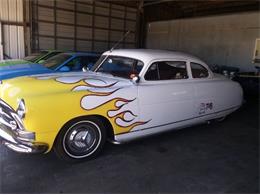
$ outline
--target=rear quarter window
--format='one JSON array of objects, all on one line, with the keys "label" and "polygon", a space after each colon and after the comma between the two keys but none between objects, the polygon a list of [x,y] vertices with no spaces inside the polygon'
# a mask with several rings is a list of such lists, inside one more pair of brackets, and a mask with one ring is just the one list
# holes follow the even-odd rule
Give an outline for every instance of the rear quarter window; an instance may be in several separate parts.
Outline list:
[{"label": "rear quarter window", "polygon": [[209,73],[207,69],[202,65],[197,63],[192,62],[190,63],[192,75],[193,78],[207,78],[209,75]]}]

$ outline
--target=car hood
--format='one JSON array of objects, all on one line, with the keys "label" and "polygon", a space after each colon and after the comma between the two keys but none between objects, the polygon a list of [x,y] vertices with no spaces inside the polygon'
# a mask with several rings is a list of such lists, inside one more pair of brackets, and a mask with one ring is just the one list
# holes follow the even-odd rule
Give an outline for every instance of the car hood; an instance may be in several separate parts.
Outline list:
[{"label": "car hood", "polygon": [[17,59],[12,59],[8,60],[4,60],[0,61],[0,67],[5,66],[15,65],[20,64],[28,64],[32,62],[30,62],[25,60]]},{"label": "car hood", "polygon": [[81,72],[79,73],[61,73],[47,74],[28,76],[5,80],[0,85],[0,98],[7,100],[14,101],[14,105],[21,98],[25,98],[32,96],[51,96],[56,94],[60,94],[78,92],[86,91],[91,92],[99,91],[101,95],[111,92],[115,90],[121,89],[126,86],[131,86],[133,85],[131,81],[126,79],[123,79],[104,74],[88,72],[88,73]]},{"label": "car hood", "polygon": [[19,76],[29,75],[43,73],[47,73],[52,71],[48,69],[47,68],[40,64],[20,64],[18,65],[0,66],[0,80],[7,79]]}]

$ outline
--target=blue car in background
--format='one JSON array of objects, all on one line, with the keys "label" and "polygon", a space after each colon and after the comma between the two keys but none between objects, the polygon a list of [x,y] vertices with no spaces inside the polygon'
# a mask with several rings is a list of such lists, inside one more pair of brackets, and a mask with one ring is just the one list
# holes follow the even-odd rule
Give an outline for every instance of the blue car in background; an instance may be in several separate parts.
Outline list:
[{"label": "blue car in background", "polygon": [[89,69],[93,68],[92,67],[99,58],[101,54],[95,53],[72,52],[69,52],[65,53],[61,53],[48,59],[41,64],[22,64],[14,66],[6,66],[0,67],[0,80],[3,80],[21,76],[37,74],[52,73],[59,72],[80,71],[82,71],[83,66],[84,67]]}]

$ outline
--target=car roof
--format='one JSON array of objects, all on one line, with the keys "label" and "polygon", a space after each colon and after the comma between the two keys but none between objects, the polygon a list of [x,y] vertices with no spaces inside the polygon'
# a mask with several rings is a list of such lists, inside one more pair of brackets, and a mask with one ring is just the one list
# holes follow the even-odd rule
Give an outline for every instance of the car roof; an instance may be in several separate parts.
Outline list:
[{"label": "car roof", "polygon": [[197,62],[200,62],[204,64],[206,63],[204,62],[195,56],[192,55],[187,53],[174,51],[166,50],[145,49],[116,49],[111,52],[109,51],[104,52],[103,55],[110,55],[123,56],[132,58],[140,60],[144,62],[145,63],[147,63],[153,60],[164,59],[184,59],[193,60]]},{"label": "car roof", "polygon": [[56,50],[48,49],[50,50],[46,49],[47,50],[43,49],[45,50],[41,50],[38,52],[49,52],[47,53],[56,52],[64,52],[61,50]]},{"label": "car roof", "polygon": [[74,56],[100,56],[101,54],[93,52],[63,52],[64,54],[68,54]]}]

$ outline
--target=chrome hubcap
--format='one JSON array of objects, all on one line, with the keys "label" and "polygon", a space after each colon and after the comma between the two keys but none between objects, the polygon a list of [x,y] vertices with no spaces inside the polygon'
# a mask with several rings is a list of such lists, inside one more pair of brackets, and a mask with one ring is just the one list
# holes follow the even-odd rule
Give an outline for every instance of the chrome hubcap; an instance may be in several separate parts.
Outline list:
[{"label": "chrome hubcap", "polygon": [[77,129],[72,132],[69,138],[69,145],[73,147],[76,147],[80,149],[86,149],[86,150],[90,148],[94,143],[96,139],[95,140],[95,136],[91,130],[83,130]]},{"label": "chrome hubcap", "polygon": [[100,131],[97,125],[95,124],[90,123],[82,122],[84,123],[80,123],[76,124],[70,128],[67,132],[64,137],[63,144],[65,152],[70,156],[76,158],[81,158],[89,155],[94,152],[98,146],[100,141]]}]

